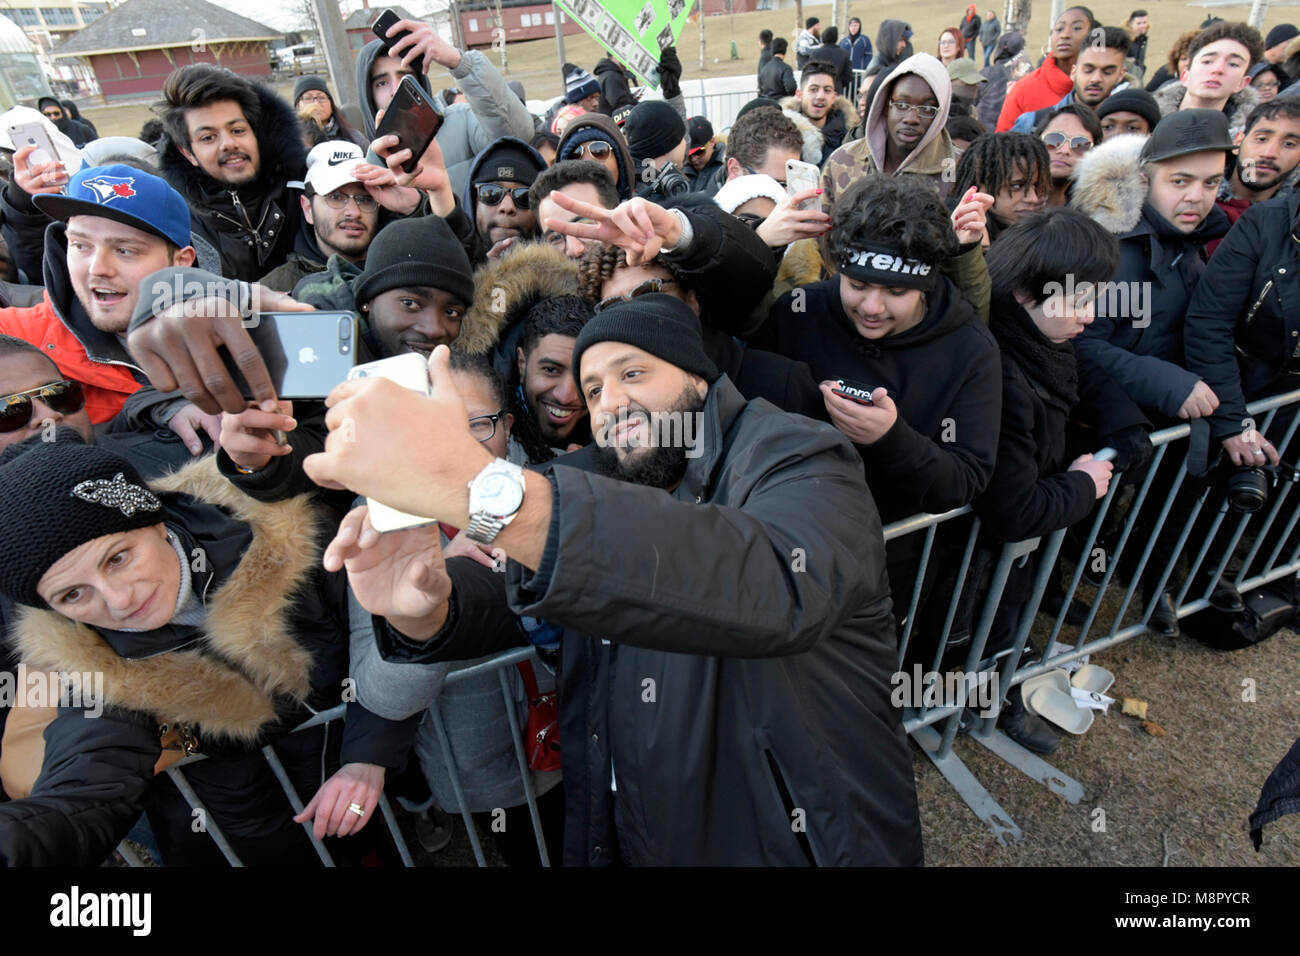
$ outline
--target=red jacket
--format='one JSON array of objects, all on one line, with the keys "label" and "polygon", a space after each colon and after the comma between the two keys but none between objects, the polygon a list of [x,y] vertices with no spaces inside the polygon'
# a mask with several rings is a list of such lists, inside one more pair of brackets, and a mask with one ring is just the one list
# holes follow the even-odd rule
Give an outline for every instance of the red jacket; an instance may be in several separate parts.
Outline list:
[{"label": "red jacket", "polygon": [[[1229,199],[1218,199],[1215,204],[1226,213],[1231,224],[1235,225],[1237,221],[1253,203],[1247,199],[1239,199],[1234,197]],[[1223,239],[1216,239],[1206,245],[1206,257],[1212,256]]]},{"label": "red jacket", "polygon": [[127,397],[142,387],[129,364],[110,361],[96,361],[89,356],[84,345],[67,327],[58,315],[47,290],[40,305],[24,308],[0,308],[0,333],[12,335],[40,347],[58,366],[62,374],[83,384],[86,395],[86,408],[92,423],[97,424],[109,421],[122,410]]},{"label": "red jacket", "polygon": [[1048,56],[1040,67],[1015,83],[1006,95],[996,126],[996,132],[1007,132],[1021,114],[1053,106],[1072,90],[1074,85],[1068,73],[1061,71],[1054,57]]}]

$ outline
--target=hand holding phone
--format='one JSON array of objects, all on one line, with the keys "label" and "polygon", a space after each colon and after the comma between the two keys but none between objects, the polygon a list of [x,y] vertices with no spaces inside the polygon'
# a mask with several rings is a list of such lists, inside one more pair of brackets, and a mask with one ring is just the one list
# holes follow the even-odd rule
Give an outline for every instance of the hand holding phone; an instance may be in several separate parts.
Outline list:
[{"label": "hand holding phone", "polygon": [[[248,331],[264,362],[277,397],[283,400],[303,399],[322,400],[339,384],[345,380],[355,365],[357,335],[357,317],[354,312],[263,312],[255,315]],[[224,347],[218,350],[236,387],[245,398],[254,399],[251,387]]]},{"label": "hand holding phone", "polygon": [[411,158],[400,165],[403,171],[409,174],[416,172],[419,161],[435,138],[442,123],[442,116],[413,76],[406,76],[399,85],[391,101],[384,111],[375,134],[375,139],[388,135],[396,135],[399,141],[397,149],[409,148],[412,152]]},{"label": "hand holding phone", "polygon": [[[372,26],[373,33],[383,42],[389,50],[401,40],[411,35],[409,30],[394,31],[394,27],[403,18],[391,9],[385,9]],[[416,74],[422,74],[426,72],[423,56],[418,56],[408,65]]]},{"label": "hand holding phone", "polygon": [[870,386],[842,379],[836,381],[837,387],[831,389],[833,393],[861,405],[873,405],[872,394],[874,389]]},{"label": "hand holding phone", "polygon": [[[789,197],[805,191],[819,188],[820,182],[820,170],[815,165],[799,160],[787,160],[786,169],[786,190]],[[814,197],[799,204],[799,209],[807,209],[818,203],[818,199]]]},{"label": "hand holding phone", "polygon": [[[408,353],[357,366],[348,373],[348,379],[360,379],[378,377],[386,378],[404,387],[428,396],[432,391],[427,360],[420,354]],[[433,523],[434,519],[407,513],[388,506],[371,498],[367,498],[370,525],[380,533],[405,529]]]},{"label": "hand holding phone", "polygon": [[[66,186],[67,180],[61,159],[48,133],[39,122],[12,125],[8,131],[15,150],[14,161],[14,178],[17,185],[30,195],[61,193]],[[18,155],[25,149],[31,150],[23,156]]]}]

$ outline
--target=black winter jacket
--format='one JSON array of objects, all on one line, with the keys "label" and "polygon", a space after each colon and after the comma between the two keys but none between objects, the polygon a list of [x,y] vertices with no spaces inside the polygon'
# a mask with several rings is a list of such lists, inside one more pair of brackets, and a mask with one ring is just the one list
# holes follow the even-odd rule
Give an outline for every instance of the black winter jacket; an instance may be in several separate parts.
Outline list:
[{"label": "black winter jacket", "polygon": [[836,68],[836,74],[837,92],[847,95],[852,85],[853,71],[850,54],[847,49],[843,49],[837,44],[828,44],[824,42],[813,50],[810,61],[821,61],[828,62]]},{"label": "black winter jacket", "polygon": [[1292,192],[1249,207],[1216,250],[1192,298],[1186,317],[1186,356],[1189,369],[1207,382],[1221,402],[1210,421],[1213,438],[1221,439],[1242,431],[1247,402],[1300,387],[1300,193]]},{"label": "black winter jacket", "polygon": [[[987,486],[994,468],[1001,414],[1001,373],[996,341],[945,276],[927,297],[925,316],[917,326],[898,335],[872,341],[862,338],[842,309],[838,276],[789,292],[776,303],[766,323],[751,340],[751,344],[808,363],[816,380],[850,379],[873,387],[885,386],[899,408],[899,419],[890,431],[871,446],[858,446],[883,522],[888,523],[921,512],[939,513],[968,504]],[[803,297],[803,309],[795,311],[795,295]]]},{"label": "black winter jacket", "polygon": [[[1174,417],[1201,377],[1185,368],[1183,326],[1191,296],[1206,267],[1201,253],[1205,244],[1227,233],[1227,216],[1217,206],[1193,234],[1181,234],[1147,203],[1136,227],[1120,237],[1121,264],[1110,287],[1127,295],[1105,295],[1098,304],[1096,319],[1074,343],[1082,376],[1102,372],[1114,380],[1136,404],[1168,418]],[[1138,315],[1136,295],[1140,295],[1146,314]]]},{"label": "black winter jacket", "polygon": [[794,77],[792,67],[781,58],[773,56],[761,70],[758,77],[759,89],[759,95],[779,100],[794,95],[798,87]]},{"label": "black winter jacket", "polygon": [[[210,836],[192,832],[189,808],[175,801],[175,788],[153,770],[162,748],[162,724],[183,725],[197,737],[198,751],[209,756],[188,773],[198,795],[239,854],[268,861],[267,847],[302,852],[304,837],[258,748],[274,741],[305,803],[338,764],[327,759],[332,730],[285,736],[298,723],[341,702],[348,669],[348,624],[345,577],[321,571],[315,522],[305,498],[270,506],[253,502],[220,477],[209,457],[151,485],[163,499],[168,525],[179,533],[185,553],[202,556],[202,565],[192,564],[192,589],[208,610],[206,628],[169,625],[146,633],[90,629],[49,611],[31,611],[14,628],[14,643],[28,665],[59,671],[104,671],[104,713],[93,719],[81,708],[63,708],[45,733],[44,765],[30,797],[0,805],[0,864],[99,866],[147,807],[169,866],[212,857]],[[400,768],[389,723],[349,702],[341,759]]]},{"label": "black winter jacket", "polygon": [[[889,706],[889,677],[896,665],[881,529],[852,446],[830,428],[779,412],[763,402],[746,402],[724,377],[713,384],[705,406],[704,454],[689,461],[684,479],[673,493],[593,475],[586,450],[542,466],[554,485],[555,504],[544,557],[535,572],[512,563],[506,569],[513,611],[562,625],[561,728],[566,795],[565,863],[608,866],[620,845],[624,862],[647,865],[918,865],[923,859],[911,764],[897,709]],[[518,641],[517,627],[486,627],[457,580],[448,625],[427,644],[412,643],[383,626],[380,650],[391,660],[467,659]],[[790,574],[790,556],[796,548],[809,557],[804,572]]]},{"label": "black winter jacket", "polygon": [[630,89],[628,74],[620,64],[607,56],[599,60],[594,69],[593,73],[601,87],[598,111],[607,115],[622,106],[635,105],[637,101]]},{"label": "black winter jacket", "polygon": [[260,174],[253,182],[236,188],[218,181],[187,160],[175,144],[166,139],[160,158],[160,174],[184,197],[191,210],[193,232],[212,244],[219,251],[223,276],[253,282],[284,262],[294,246],[297,232],[305,226],[298,199],[286,184],[303,178],[307,153],[301,139],[299,120],[291,107],[271,90],[255,82],[262,117],[254,127],[260,154]]}]

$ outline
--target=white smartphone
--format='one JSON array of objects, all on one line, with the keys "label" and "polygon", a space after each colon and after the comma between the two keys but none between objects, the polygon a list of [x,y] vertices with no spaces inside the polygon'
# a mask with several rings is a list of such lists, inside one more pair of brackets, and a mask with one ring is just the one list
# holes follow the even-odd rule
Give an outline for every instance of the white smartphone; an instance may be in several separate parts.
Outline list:
[{"label": "white smartphone", "polygon": [[40,123],[30,122],[11,126],[8,130],[15,151],[30,146],[38,147],[27,159],[29,166],[58,162],[60,158],[46,130]]},{"label": "white smartphone", "polygon": [[[816,165],[793,159],[786,162],[786,187],[787,195],[791,195],[811,189],[819,188],[820,182],[820,170]],[[816,196],[799,204],[799,209],[809,209],[820,204],[820,199]]]},{"label": "white smartphone", "polygon": [[[431,386],[426,359],[421,355],[410,353],[356,366],[348,373],[348,380],[372,377],[386,378],[402,386],[426,395],[431,394]],[[372,499],[367,499],[370,524],[380,533],[435,523],[432,519],[403,512]]]}]

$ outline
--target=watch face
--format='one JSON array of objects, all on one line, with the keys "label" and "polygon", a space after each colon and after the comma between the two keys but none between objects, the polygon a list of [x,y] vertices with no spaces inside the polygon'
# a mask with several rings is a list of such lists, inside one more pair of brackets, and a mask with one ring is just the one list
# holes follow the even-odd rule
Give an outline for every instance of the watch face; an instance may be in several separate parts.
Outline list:
[{"label": "watch face", "polygon": [[522,501],[523,493],[518,483],[508,474],[498,472],[485,475],[477,485],[474,506],[475,511],[481,510],[495,516],[504,516],[512,514],[517,511]]}]

